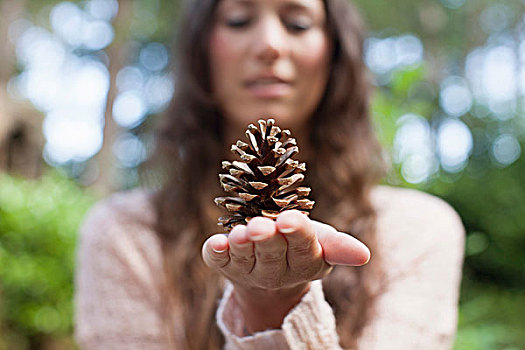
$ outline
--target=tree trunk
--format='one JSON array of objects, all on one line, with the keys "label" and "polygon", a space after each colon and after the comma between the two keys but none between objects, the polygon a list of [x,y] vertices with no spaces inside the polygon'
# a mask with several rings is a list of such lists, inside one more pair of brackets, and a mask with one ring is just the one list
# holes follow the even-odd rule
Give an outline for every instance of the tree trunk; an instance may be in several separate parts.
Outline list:
[{"label": "tree trunk", "polygon": [[41,131],[42,115],[38,112],[28,103],[15,102],[8,96],[7,85],[9,80],[14,72],[16,60],[15,45],[9,38],[9,26],[17,19],[22,17],[25,9],[26,1],[22,0],[16,1],[0,1],[0,50],[0,167],[0,171],[7,171],[26,177],[37,177],[42,172],[42,149],[44,140]]},{"label": "tree trunk", "polygon": [[103,135],[103,145],[99,153],[95,156],[95,160],[99,168],[99,176],[93,185],[96,191],[101,195],[106,195],[118,189],[118,170],[116,166],[116,161],[112,149],[113,145],[121,130],[112,117],[112,112],[113,104],[117,95],[116,78],[119,71],[126,65],[129,51],[129,39],[128,35],[132,14],[132,2],[127,0],[121,0],[119,3],[119,9],[113,23],[115,33],[115,37],[112,43],[107,50],[109,61],[108,69],[110,78],[109,90],[107,96],[104,119],[105,119]]},{"label": "tree trunk", "polygon": [[[9,38],[8,32],[10,24],[22,13],[24,6],[24,1],[0,1],[0,41],[3,45],[0,45],[0,128],[0,145],[4,146],[4,141],[8,136],[14,121],[8,110],[7,83],[14,69],[15,57],[15,49]],[[6,158],[4,154],[1,154],[0,159]],[[0,161],[0,170],[4,163]],[[4,153],[4,147],[2,147],[2,153]]]}]

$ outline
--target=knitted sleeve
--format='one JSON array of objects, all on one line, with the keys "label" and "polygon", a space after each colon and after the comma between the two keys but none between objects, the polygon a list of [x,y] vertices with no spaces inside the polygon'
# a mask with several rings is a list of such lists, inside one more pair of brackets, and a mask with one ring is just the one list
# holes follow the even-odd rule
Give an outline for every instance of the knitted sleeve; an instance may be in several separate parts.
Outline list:
[{"label": "knitted sleeve", "polygon": [[225,291],[217,312],[218,324],[226,339],[226,350],[240,349],[247,350],[265,349],[280,350],[290,349],[294,350],[307,349],[328,349],[335,350],[340,349],[335,324],[335,319],[331,308],[324,298],[321,280],[312,281],[310,289],[303,297],[299,304],[286,316],[280,329],[258,332],[250,336],[240,337],[234,334],[233,330],[238,328],[240,321],[227,316],[233,314],[230,310],[234,301],[231,295],[233,289],[231,284],[227,284]]},{"label": "knitted sleeve", "polygon": [[[146,226],[139,223],[140,219],[147,219],[147,211],[144,207],[145,199],[136,194],[114,195],[110,199],[96,205],[85,220],[80,233],[77,255],[77,263],[75,281],[75,337],[82,349],[167,349],[167,344],[160,314],[161,302],[158,282],[155,276],[162,270],[160,248],[156,238]],[[138,212],[128,212],[130,207]]]}]

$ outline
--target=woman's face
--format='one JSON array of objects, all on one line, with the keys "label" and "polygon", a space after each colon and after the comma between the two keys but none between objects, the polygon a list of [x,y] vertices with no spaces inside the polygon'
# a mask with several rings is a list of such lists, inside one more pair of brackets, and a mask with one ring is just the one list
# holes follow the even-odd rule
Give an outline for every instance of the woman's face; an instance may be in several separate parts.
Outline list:
[{"label": "woman's face", "polygon": [[236,126],[245,128],[247,124],[261,118],[274,117],[282,127],[297,128],[309,118],[321,100],[327,82],[331,52],[331,46],[326,29],[326,14],[322,0],[219,0],[210,40],[210,66],[214,96],[228,122]]}]

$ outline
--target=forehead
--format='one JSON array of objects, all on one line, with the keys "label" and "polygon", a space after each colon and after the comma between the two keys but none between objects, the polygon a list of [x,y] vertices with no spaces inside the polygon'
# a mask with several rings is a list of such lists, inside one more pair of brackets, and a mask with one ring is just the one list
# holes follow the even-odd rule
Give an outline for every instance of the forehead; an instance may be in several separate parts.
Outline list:
[{"label": "forehead", "polygon": [[234,5],[251,7],[262,6],[275,6],[282,7],[295,6],[311,8],[316,8],[323,9],[324,0],[218,0],[219,4]]}]

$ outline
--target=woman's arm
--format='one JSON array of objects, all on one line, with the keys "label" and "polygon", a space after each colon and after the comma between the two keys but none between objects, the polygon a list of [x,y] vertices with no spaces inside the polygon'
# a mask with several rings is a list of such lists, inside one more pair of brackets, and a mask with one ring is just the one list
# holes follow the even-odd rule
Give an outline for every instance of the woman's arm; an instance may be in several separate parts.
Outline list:
[{"label": "woman's arm", "polygon": [[224,295],[217,312],[218,324],[226,339],[226,349],[269,349],[273,350],[302,349],[328,349],[335,350],[340,349],[333,312],[329,304],[325,301],[321,281],[317,280],[311,283],[309,291],[302,299],[286,316],[278,329],[272,329],[251,334],[243,334],[244,323],[234,299],[230,296],[233,288],[230,283],[226,289]]},{"label": "woman's arm", "polygon": [[167,343],[161,318],[161,306],[158,276],[152,271],[162,271],[160,248],[155,236],[147,226],[138,222],[146,218],[147,210],[145,196],[139,193],[115,195],[110,199],[96,205],[85,220],[81,230],[77,254],[75,302],[75,336],[82,349],[167,349]]}]

